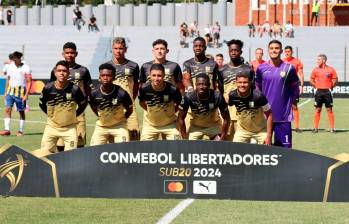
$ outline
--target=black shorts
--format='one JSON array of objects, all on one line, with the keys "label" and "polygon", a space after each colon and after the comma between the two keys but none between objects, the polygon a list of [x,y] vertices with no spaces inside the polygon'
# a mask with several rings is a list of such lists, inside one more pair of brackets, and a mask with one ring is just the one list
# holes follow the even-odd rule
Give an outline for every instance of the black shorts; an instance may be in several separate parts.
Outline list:
[{"label": "black shorts", "polygon": [[218,33],[214,33],[213,35],[214,39],[218,40],[220,38],[220,34]]},{"label": "black shorts", "polygon": [[331,91],[328,89],[318,89],[315,94],[315,101],[314,106],[317,107],[321,108],[324,103],[326,108],[330,108],[333,107],[333,99]]}]

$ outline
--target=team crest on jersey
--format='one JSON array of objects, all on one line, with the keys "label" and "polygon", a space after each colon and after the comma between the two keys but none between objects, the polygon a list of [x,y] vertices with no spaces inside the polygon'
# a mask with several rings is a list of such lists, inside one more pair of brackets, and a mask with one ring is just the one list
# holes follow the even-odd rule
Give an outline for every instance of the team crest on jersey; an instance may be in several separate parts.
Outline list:
[{"label": "team crest on jersey", "polygon": [[250,101],[249,103],[249,107],[252,108],[254,108],[254,101]]},{"label": "team crest on jersey", "polygon": [[72,93],[66,93],[66,98],[67,100],[71,100],[72,98]]},{"label": "team crest on jersey", "polygon": [[80,79],[81,77],[79,72],[76,72],[75,75],[75,79]]},{"label": "team crest on jersey", "polygon": [[205,69],[206,73],[209,73],[211,69],[209,66],[206,66]]},{"label": "team crest on jersey", "polygon": [[129,68],[125,68],[125,75],[128,76],[130,75],[130,69]]},{"label": "team crest on jersey", "polygon": [[163,97],[163,101],[166,102],[170,101],[169,100],[169,95],[164,95]]},{"label": "team crest on jersey", "polygon": [[210,110],[214,109],[214,103],[209,103],[209,108]]},{"label": "team crest on jersey", "polygon": [[280,75],[283,79],[286,75],[286,72],[285,71],[281,71],[280,74]]},{"label": "team crest on jersey", "polygon": [[165,68],[165,74],[168,75],[170,74],[170,69],[169,68]]},{"label": "team crest on jersey", "polygon": [[112,101],[112,105],[117,105],[118,101],[118,99],[113,99]]}]

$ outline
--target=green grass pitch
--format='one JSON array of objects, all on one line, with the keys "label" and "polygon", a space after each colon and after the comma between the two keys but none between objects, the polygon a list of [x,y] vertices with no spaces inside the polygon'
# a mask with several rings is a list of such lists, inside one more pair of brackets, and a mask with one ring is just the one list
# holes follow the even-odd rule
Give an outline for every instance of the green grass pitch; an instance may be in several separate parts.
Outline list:
[{"label": "green grass pitch", "polygon": [[[32,198],[10,197],[8,198],[0,198],[0,223],[99,223],[154,223],[175,206],[181,200],[153,200],[97,199],[45,198]],[[196,200],[188,208],[175,219],[173,223],[308,223],[349,223],[349,203],[315,203],[293,202],[267,202],[220,200]],[[293,148],[326,156],[332,157],[341,153],[349,153],[348,144],[349,130],[349,99],[338,99],[334,100],[335,126],[339,131],[335,134],[327,133],[328,125],[327,116],[324,109],[320,123],[321,132],[314,134],[310,132],[313,122],[313,100],[309,101],[305,99],[300,101],[305,104],[300,107],[300,127],[306,130],[301,133],[293,133]],[[31,110],[27,115],[24,137],[15,137],[18,126],[18,120],[13,120],[11,124],[12,135],[8,137],[0,137],[0,146],[7,143],[16,145],[30,151],[40,148],[41,139],[46,119],[45,114],[38,108],[38,96],[31,96],[29,101]],[[87,142],[89,143],[96,119],[89,107],[86,111],[87,123]],[[0,105],[0,114],[4,114],[3,99]],[[13,111],[13,119],[18,119],[18,113]],[[140,121],[142,117],[142,110],[138,111]],[[3,122],[1,118],[0,123],[0,129],[3,129]]]}]

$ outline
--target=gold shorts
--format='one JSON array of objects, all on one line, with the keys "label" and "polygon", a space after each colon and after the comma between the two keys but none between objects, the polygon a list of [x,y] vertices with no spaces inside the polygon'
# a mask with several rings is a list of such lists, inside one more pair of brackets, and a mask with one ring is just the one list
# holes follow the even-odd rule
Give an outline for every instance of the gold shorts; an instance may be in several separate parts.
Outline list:
[{"label": "gold shorts", "polygon": [[151,140],[158,140],[161,134],[162,138],[162,139],[171,140],[177,140],[181,139],[180,133],[179,132],[176,127],[176,123],[172,123],[168,125],[164,126],[157,127],[155,126],[151,126],[144,118],[143,122],[143,126],[142,128],[140,140],[144,141]]},{"label": "gold shorts", "polygon": [[267,132],[266,129],[264,129],[257,133],[248,131],[244,129],[238,124],[237,127],[237,129],[234,136],[233,142],[237,142],[250,143],[251,141],[251,139],[255,139],[257,142],[257,144],[263,144],[267,136]]},{"label": "gold shorts", "polygon": [[56,153],[57,151],[56,147],[58,139],[62,139],[63,143],[64,143],[65,151],[66,151],[77,148],[77,137],[76,126],[75,124],[67,127],[61,128],[57,128],[47,124],[45,128],[41,143],[41,150],[44,150],[51,153]]},{"label": "gold shorts", "polygon": [[[86,128],[85,113],[83,113],[77,117],[78,122],[76,126],[77,136],[78,140],[77,145],[79,147],[83,147],[86,143]],[[57,146],[65,146],[63,139],[60,138],[57,143]]]},{"label": "gold shorts", "polygon": [[112,136],[115,143],[122,142],[128,142],[129,140],[129,135],[125,122],[124,124],[120,124],[109,127],[102,127],[98,125],[95,126],[95,129],[92,135],[90,144],[91,146],[96,145],[98,145],[107,144],[108,142],[109,137]]}]

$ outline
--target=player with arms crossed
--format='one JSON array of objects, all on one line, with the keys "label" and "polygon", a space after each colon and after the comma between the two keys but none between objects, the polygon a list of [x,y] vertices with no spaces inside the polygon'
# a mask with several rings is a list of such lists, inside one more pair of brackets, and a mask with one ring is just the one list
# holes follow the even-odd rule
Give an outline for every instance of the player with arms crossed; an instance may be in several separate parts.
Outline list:
[{"label": "player with arms crossed", "polygon": [[[303,63],[298,59],[294,57],[293,56],[293,50],[291,46],[286,46],[284,50],[285,58],[282,60],[285,62],[293,65],[295,68],[300,81],[300,87],[299,85],[300,91],[300,95],[303,91],[304,81],[303,67]],[[294,102],[293,101],[292,107],[292,111],[294,116],[295,126],[296,132],[300,133],[301,132],[299,124],[299,119],[300,119],[298,107],[297,105],[299,101],[299,97],[298,96]]]},{"label": "player with arms crossed", "polygon": [[291,122],[293,118],[292,109],[292,104],[299,95],[299,79],[293,65],[285,63],[281,60],[282,48],[281,42],[277,40],[271,40],[268,45],[268,49],[270,61],[259,66],[256,72],[256,85],[266,97],[271,106],[273,122],[274,140],[274,145],[288,148],[292,148],[292,133]]},{"label": "player with arms crossed", "polygon": [[22,63],[21,59],[23,54],[17,51],[12,54],[13,62],[7,64],[4,68],[4,73],[7,77],[4,96],[6,105],[4,120],[4,124],[5,128],[3,131],[0,131],[0,136],[8,136],[11,134],[10,129],[10,124],[12,112],[12,108],[15,103],[20,116],[19,125],[19,129],[16,136],[22,136],[24,133],[25,113],[26,105],[26,101],[28,97],[31,86],[32,76],[30,67],[26,64]]},{"label": "player with arms crossed", "polygon": [[249,73],[240,73],[236,75],[237,88],[229,93],[229,105],[235,105],[238,115],[238,121],[237,128],[236,132],[234,136],[233,142],[239,142],[250,143],[251,139],[256,139],[257,144],[263,144],[270,145],[272,137],[272,115],[271,108],[265,96],[257,89],[252,87],[252,81],[251,77]]},{"label": "player with arms crossed", "polygon": [[194,38],[193,45],[194,57],[188,60],[183,63],[183,82],[184,86],[187,91],[194,91],[193,86],[195,86],[195,77],[201,73],[205,73],[209,75],[211,85],[210,88],[215,90],[218,89],[222,92],[223,90],[222,81],[222,77],[219,72],[217,63],[215,62],[213,58],[208,58],[205,53],[207,47],[204,38],[200,37]]},{"label": "player with arms crossed", "polygon": [[319,54],[317,58],[317,67],[313,69],[310,79],[310,83],[315,89],[315,105],[314,103],[315,108],[314,125],[313,133],[317,133],[320,119],[322,105],[325,104],[326,109],[330,126],[330,132],[335,134],[334,123],[334,114],[332,109],[333,105],[333,99],[331,91],[335,86],[338,80],[336,72],[334,68],[326,64],[327,60],[327,56],[323,54]]},{"label": "player with arms crossed", "polygon": [[83,113],[87,105],[87,101],[83,93],[79,87],[68,80],[69,74],[69,63],[66,61],[59,61],[56,65],[54,71],[57,80],[47,83],[42,91],[39,105],[43,112],[47,113],[47,121],[41,143],[41,149],[43,154],[48,154],[57,152],[56,149],[56,145],[59,138],[62,138],[64,142],[64,149],[65,151],[77,148],[78,137],[77,132],[77,124],[78,122],[77,117]]},{"label": "player with arms crossed", "polygon": [[[195,90],[191,92],[186,92],[179,107],[178,119],[177,122],[182,138],[187,140],[187,135],[185,122],[185,118],[190,107],[191,108],[192,114],[190,127],[188,131],[189,135],[189,140],[203,140],[204,135],[209,137],[210,139],[219,140],[225,140],[226,134],[229,126],[230,118],[228,109],[224,97],[220,92],[209,89],[210,83],[208,75],[204,73],[200,73],[195,78]],[[220,114],[223,119],[223,125],[220,116]]]},{"label": "player with arms crossed", "polygon": [[144,110],[143,126],[141,134],[141,140],[157,140],[161,134],[163,139],[172,140],[180,139],[180,135],[176,127],[176,112],[182,98],[180,92],[176,87],[169,83],[164,81],[165,70],[162,64],[153,64],[150,69],[150,83],[147,83],[140,88],[138,97],[140,105]]},{"label": "player with arms crossed", "polygon": [[[68,42],[63,45],[63,50],[62,55],[65,61],[67,61],[69,65],[69,76],[68,80],[79,86],[84,95],[87,101],[87,96],[91,93],[92,81],[91,76],[89,70],[85,67],[81,65],[76,63],[76,58],[78,55],[76,44],[72,42]],[[77,127],[77,131],[78,141],[77,146],[78,148],[83,147],[86,143],[86,122],[85,113],[81,113],[77,118],[78,122]],[[64,145],[63,139],[59,139],[57,144],[57,148],[60,152],[64,150]],[[54,70],[51,70],[51,76],[50,81],[55,81],[56,79]]]},{"label": "player with arms crossed", "polygon": [[[232,39],[227,43],[229,56],[230,56],[230,62],[226,64],[219,70],[223,78],[224,92],[224,97],[227,103],[228,101],[228,96],[231,91],[236,89],[236,75],[240,73],[245,73],[251,75],[251,80],[255,80],[254,79],[255,74],[253,70],[248,64],[244,63],[244,59],[241,57],[243,45],[243,41],[236,39]],[[225,140],[232,141],[233,139],[236,128],[237,122],[236,107],[233,105],[228,107],[230,115],[231,120],[227,135]]]},{"label": "player with arms crossed", "polygon": [[139,140],[139,127],[137,115],[136,110],[136,106],[134,102],[137,96],[139,87],[138,81],[139,77],[139,68],[138,64],[126,58],[125,55],[127,51],[127,47],[125,39],[122,37],[117,37],[113,40],[112,49],[113,57],[108,63],[114,66],[116,73],[115,79],[113,83],[119,86],[125,90],[130,96],[133,101],[133,110],[132,114],[128,117],[127,122],[127,127],[130,136],[130,140]]},{"label": "player with arms crossed", "polygon": [[90,145],[96,145],[107,144],[109,136],[113,136],[115,142],[125,142],[129,141],[129,135],[126,124],[126,120],[130,115],[132,113],[133,103],[131,98],[127,92],[119,86],[112,83],[115,78],[115,69],[110,63],[106,63],[99,66],[100,75],[99,76],[100,84],[97,88],[93,90],[89,98],[89,103],[94,113],[98,116],[98,120],[96,123],[95,129],[92,136]]},{"label": "player with arms crossed", "polygon": [[165,56],[169,53],[168,44],[165,40],[161,39],[157,39],[159,40],[155,40],[152,44],[153,48],[153,51],[152,49],[154,60],[144,63],[141,68],[139,80],[141,84],[143,84],[150,81],[150,68],[152,64],[161,64],[164,66],[165,70],[165,76],[164,80],[171,83],[173,85],[177,87],[178,89],[183,90],[182,76],[182,72],[180,67],[177,63],[167,60]]}]

